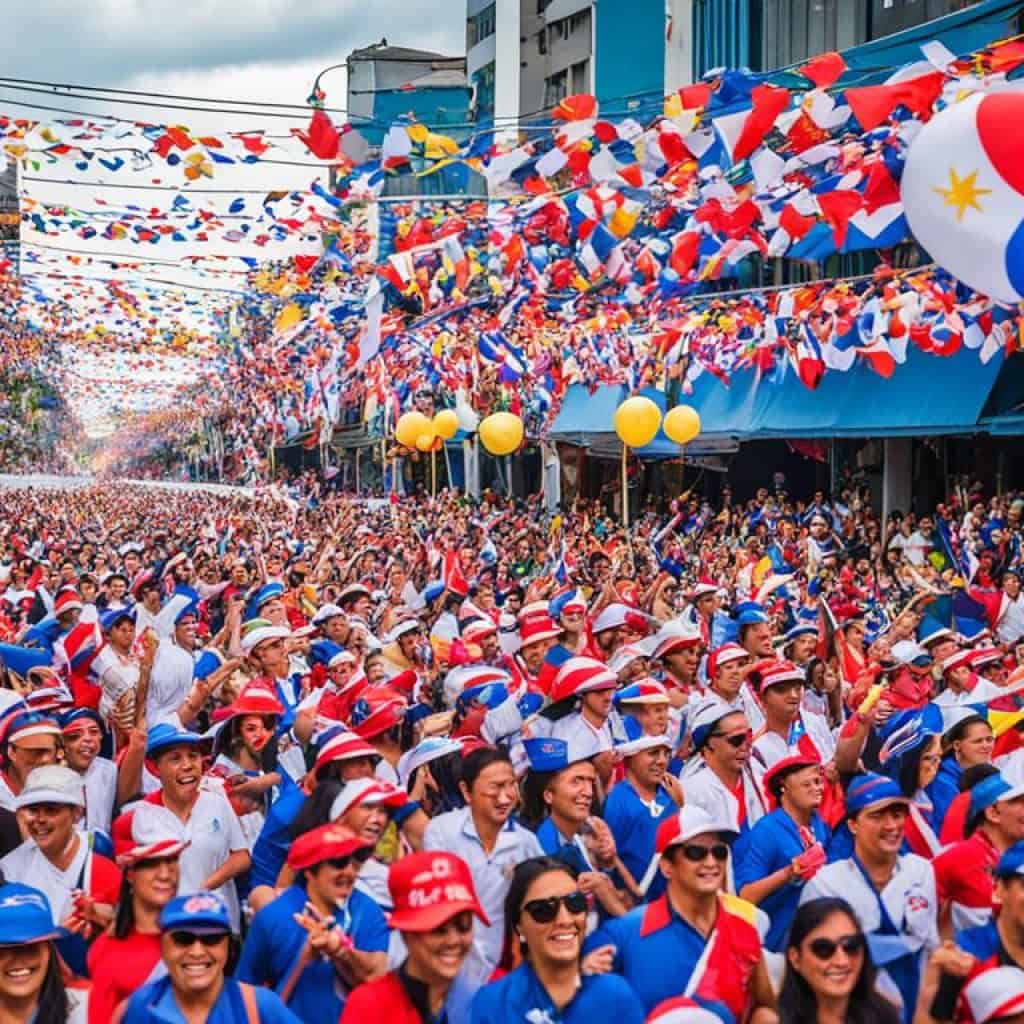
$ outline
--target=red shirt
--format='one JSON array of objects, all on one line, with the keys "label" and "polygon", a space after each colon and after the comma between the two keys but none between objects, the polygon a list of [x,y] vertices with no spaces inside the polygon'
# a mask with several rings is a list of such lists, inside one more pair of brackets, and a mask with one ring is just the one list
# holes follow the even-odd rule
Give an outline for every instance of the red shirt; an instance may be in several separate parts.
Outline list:
[{"label": "red shirt", "polygon": [[979,829],[971,837],[948,848],[933,859],[939,905],[952,903],[959,919],[954,918],[954,925],[959,929],[984,922],[991,914],[993,885],[993,870],[999,858],[998,852],[983,831]]},{"label": "red shirt", "polygon": [[149,980],[161,958],[159,933],[145,934],[134,929],[125,938],[119,939],[108,933],[99,936],[90,948],[87,961],[92,984],[88,1007],[88,1024],[108,1024],[119,1004]]},{"label": "red shirt", "polygon": [[422,1018],[410,999],[401,981],[395,972],[359,985],[348,995],[338,1024],[364,1024],[369,1021],[386,1021],[390,1024],[422,1024]]}]

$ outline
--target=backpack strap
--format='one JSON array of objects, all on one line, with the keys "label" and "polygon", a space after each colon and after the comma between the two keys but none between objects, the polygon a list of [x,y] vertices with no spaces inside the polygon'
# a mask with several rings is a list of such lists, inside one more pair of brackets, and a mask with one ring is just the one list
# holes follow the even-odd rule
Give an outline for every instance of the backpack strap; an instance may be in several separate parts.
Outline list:
[{"label": "backpack strap", "polygon": [[239,983],[239,988],[245,1011],[247,1024],[260,1024],[260,1016],[254,988],[250,985],[245,983]]}]

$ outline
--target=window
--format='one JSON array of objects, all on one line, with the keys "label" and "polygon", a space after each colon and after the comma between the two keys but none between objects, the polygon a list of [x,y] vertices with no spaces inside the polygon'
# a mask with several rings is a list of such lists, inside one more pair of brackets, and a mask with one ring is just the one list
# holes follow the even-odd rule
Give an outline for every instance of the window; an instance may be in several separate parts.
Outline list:
[{"label": "window", "polygon": [[568,95],[568,68],[549,77],[545,81],[545,106],[555,106]]},{"label": "window", "polygon": [[843,49],[865,42],[868,37],[868,0],[765,0],[763,8],[763,67],[768,68],[782,67],[805,60],[819,53]]},{"label": "window", "polygon": [[477,14],[467,20],[467,49],[495,34],[496,29],[496,13],[495,4],[491,3]]},{"label": "window", "polygon": [[571,69],[571,90],[572,94],[588,93],[590,88],[589,60],[584,60],[573,65]]},{"label": "window", "polygon": [[537,35],[537,42],[538,52],[541,56],[547,53],[547,30],[543,28]]}]

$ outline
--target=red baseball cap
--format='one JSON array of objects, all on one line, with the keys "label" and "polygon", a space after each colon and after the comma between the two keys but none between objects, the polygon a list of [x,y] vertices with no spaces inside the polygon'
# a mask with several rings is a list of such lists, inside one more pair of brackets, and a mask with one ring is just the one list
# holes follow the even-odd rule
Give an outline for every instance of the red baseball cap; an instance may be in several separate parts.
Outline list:
[{"label": "red baseball cap", "polygon": [[466,862],[454,854],[438,851],[422,851],[412,853],[396,861],[389,869],[388,884],[394,908],[388,918],[388,926],[399,931],[418,932],[429,932],[441,926],[456,915],[469,910],[485,925],[490,924],[477,898],[471,872]]},{"label": "red baseball cap", "polygon": [[367,842],[346,827],[333,823],[328,823],[304,834],[294,841],[288,853],[286,864],[295,871],[304,870],[331,859],[350,855],[359,850],[371,849],[373,844]]}]

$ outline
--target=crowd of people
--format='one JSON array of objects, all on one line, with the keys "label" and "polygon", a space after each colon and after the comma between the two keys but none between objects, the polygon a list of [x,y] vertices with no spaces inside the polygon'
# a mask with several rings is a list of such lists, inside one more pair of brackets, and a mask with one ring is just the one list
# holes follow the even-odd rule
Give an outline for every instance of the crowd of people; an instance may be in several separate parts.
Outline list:
[{"label": "crowd of people", "polygon": [[570,1024],[588,1019],[664,1024],[1012,1021],[1024,1014],[1024,605],[1020,592],[1022,498],[972,490],[933,511],[878,519],[866,489],[799,500],[763,489],[748,500],[681,498],[663,514],[648,510],[626,531],[599,503],[581,500],[548,517],[538,501],[458,494],[364,502],[313,488],[261,489],[252,496],[104,484],[77,490],[5,490],[0,535],[0,660],[0,1015],[14,1022],[406,1022]]}]

